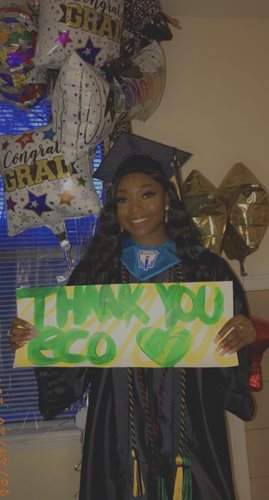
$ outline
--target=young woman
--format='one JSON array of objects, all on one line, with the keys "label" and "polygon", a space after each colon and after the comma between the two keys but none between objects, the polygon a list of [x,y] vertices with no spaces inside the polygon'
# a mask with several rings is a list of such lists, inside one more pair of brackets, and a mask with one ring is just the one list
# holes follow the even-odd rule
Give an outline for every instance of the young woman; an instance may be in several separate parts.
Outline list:
[{"label": "young woman", "polygon": [[[146,500],[235,500],[223,410],[229,410],[246,421],[253,416],[253,405],[248,386],[248,352],[246,346],[255,339],[255,331],[249,319],[245,297],[239,282],[224,260],[199,246],[177,194],[158,161],[146,155],[131,155],[117,168],[101,215],[98,233],[94,238],[86,255],[71,275],[69,284],[118,283],[149,281],[158,282],[232,281],[234,288],[234,315],[216,336],[218,347],[223,353],[238,352],[240,366],[231,368],[185,369],[170,368],[148,369],[43,368],[36,370],[40,396],[40,409],[45,418],[51,418],[78,398],[91,381],[90,400],[84,445],[80,494],[80,500],[132,500],[137,497]],[[14,350],[34,334],[32,326],[17,317],[11,327],[11,343]]]}]

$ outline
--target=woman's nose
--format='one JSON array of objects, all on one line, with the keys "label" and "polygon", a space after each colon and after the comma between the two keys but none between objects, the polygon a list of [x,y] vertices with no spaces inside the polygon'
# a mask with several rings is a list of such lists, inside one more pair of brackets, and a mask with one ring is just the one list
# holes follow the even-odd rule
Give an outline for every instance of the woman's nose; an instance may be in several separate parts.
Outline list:
[{"label": "woman's nose", "polygon": [[139,200],[132,200],[129,205],[129,210],[130,212],[135,214],[141,211],[142,207],[141,202],[140,204]]}]

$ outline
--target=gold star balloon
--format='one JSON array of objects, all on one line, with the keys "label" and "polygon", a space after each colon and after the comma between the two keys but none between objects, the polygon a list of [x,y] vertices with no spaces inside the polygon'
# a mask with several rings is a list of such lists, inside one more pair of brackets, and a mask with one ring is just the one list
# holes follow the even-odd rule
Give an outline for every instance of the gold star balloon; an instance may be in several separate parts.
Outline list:
[{"label": "gold star balloon", "polygon": [[236,163],[226,175],[218,189],[218,193],[225,203],[227,208],[228,216],[228,223],[223,242],[223,248],[226,254],[229,259],[235,259],[239,261],[242,275],[246,274],[244,268],[244,262],[246,257],[257,250],[263,238],[269,223],[269,198],[267,190],[247,167],[242,163]]},{"label": "gold star balloon", "polygon": [[227,222],[227,213],[225,205],[222,199],[218,196],[216,187],[209,181],[197,170],[193,170],[183,183],[181,191],[184,204],[188,213],[197,229],[200,234],[202,245],[207,248],[220,255],[221,251],[222,241]]}]

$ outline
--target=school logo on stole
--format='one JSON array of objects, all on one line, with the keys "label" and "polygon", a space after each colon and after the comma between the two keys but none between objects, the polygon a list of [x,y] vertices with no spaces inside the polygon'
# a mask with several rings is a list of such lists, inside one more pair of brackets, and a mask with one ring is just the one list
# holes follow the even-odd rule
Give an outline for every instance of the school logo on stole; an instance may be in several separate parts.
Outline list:
[{"label": "school logo on stole", "polygon": [[144,269],[145,271],[153,268],[156,262],[158,256],[160,252],[157,250],[140,250],[137,252],[138,262],[138,266],[140,269]]}]

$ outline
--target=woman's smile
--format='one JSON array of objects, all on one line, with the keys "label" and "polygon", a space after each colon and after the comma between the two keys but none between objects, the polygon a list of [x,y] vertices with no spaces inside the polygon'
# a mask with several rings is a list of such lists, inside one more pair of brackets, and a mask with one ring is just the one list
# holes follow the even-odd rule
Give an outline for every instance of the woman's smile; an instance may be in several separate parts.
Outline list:
[{"label": "woman's smile", "polygon": [[149,220],[148,216],[147,218],[143,218],[139,219],[131,220],[128,222],[135,224],[139,224],[147,221],[148,220]]}]

